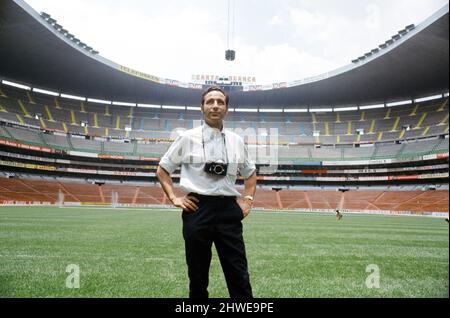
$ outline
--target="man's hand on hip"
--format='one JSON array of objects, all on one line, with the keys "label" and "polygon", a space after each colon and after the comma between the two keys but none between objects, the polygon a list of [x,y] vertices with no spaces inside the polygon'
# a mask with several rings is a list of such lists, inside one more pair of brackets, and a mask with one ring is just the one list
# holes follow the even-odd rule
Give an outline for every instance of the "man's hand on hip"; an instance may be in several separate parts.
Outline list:
[{"label": "man's hand on hip", "polygon": [[242,209],[244,218],[249,214],[251,209],[253,205],[253,204],[252,200],[246,199],[245,198],[243,199],[238,201],[238,203],[241,208]]},{"label": "man's hand on hip", "polygon": [[200,203],[199,202],[198,198],[191,196],[184,196],[182,197],[176,197],[172,199],[172,202],[175,206],[180,208],[186,211],[194,213],[198,210],[198,207],[196,203]]}]

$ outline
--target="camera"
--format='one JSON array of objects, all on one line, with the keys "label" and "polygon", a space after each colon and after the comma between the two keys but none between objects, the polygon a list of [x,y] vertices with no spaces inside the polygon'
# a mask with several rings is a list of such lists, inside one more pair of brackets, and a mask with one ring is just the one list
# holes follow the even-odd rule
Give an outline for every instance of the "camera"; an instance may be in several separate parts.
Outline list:
[{"label": "camera", "polygon": [[226,176],[227,172],[228,164],[224,163],[212,162],[208,162],[205,164],[204,171],[206,172],[214,175],[221,176]]}]

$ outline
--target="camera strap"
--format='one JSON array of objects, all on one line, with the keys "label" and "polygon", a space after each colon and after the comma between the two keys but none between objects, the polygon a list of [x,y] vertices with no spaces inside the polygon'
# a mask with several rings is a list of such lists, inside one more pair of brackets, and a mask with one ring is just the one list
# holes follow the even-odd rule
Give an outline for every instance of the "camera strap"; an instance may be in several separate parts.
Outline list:
[{"label": "camera strap", "polygon": [[[204,124],[202,127],[202,141],[203,153],[205,162],[207,162],[206,155],[205,147],[204,134]],[[225,151],[225,163],[228,164],[228,154],[227,150],[226,143],[225,133],[220,133],[222,134]]]}]

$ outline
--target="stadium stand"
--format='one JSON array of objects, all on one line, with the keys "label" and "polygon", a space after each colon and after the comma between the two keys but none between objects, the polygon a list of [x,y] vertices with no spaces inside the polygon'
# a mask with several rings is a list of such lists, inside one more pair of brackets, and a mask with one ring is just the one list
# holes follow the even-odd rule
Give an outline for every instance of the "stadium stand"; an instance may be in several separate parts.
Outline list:
[{"label": "stadium stand", "polygon": [[[245,138],[247,132],[278,131],[275,140],[277,167],[272,169],[267,163],[258,162],[258,189],[255,199],[255,207],[271,209],[333,210],[337,207],[350,210],[426,213],[433,212],[448,212],[448,7],[429,21],[435,28],[411,31],[421,34],[420,40],[414,37],[389,52],[390,58],[378,57],[375,63],[366,63],[363,68],[355,64],[341,73],[332,72],[325,77],[279,89],[231,92],[234,111],[229,111],[225,127],[239,131]],[[76,48],[61,52],[52,48],[53,35],[40,28],[14,28],[17,22],[0,12],[0,21],[9,27],[6,32],[17,32],[9,38],[0,34],[3,45],[0,51],[0,59],[6,62],[0,71],[0,78],[27,84],[33,91],[0,83],[0,199],[3,203],[26,202],[44,202],[56,204],[63,193],[65,202],[76,204],[111,204],[114,192],[118,194],[120,204],[160,205],[169,203],[156,180],[155,171],[159,161],[177,135],[178,130],[190,129],[201,124],[201,112],[187,107],[198,107],[201,90],[187,86],[167,85],[165,80],[156,77],[151,80],[129,74],[112,62],[106,65],[100,57],[82,57],[93,66],[79,79],[80,60]],[[36,26],[33,16],[17,7],[11,16]],[[246,138],[250,150],[267,150],[266,138],[262,144],[256,139]],[[54,67],[44,72],[34,63],[34,54],[39,54],[43,63],[55,63]],[[35,92],[34,87],[61,87],[55,96]],[[16,43],[8,42],[13,37],[27,49],[20,53],[28,55],[17,61]],[[410,68],[418,62],[416,55],[409,53],[419,51],[428,58],[418,61],[427,65],[422,68]],[[135,106],[141,102],[155,107],[125,106],[114,105],[112,100],[128,101]],[[28,38],[41,38],[48,46],[29,46]],[[81,101],[63,97],[64,90],[86,97]],[[409,99],[404,105],[390,106],[390,100]],[[107,100],[107,104],[92,101],[87,98],[101,98]],[[326,104],[332,105],[332,111],[319,111]],[[291,112],[297,105],[308,112]],[[255,108],[255,112],[238,111],[246,107]],[[378,84],[367,88],[364,83],[372,83],[375,78]],[[264,108],[276,109],[280,112],[263,112]],[[418,98],[432,95],[433,99],[424,101]],[[176,104],[184,109],[165,108]],[[381,107],[371,109],[370,104],[381,104]],[[345,107],[353,107],[350,111],[338,110]],[[71,74],[69,82],[62,74]],[[343,187],[350,191],[338,191]]]},{"label": "stadium stand", "polygon": [[[57,203],[59,191],[64,193],[67,201],[92,204],[110,204],[112,192],[117,192],[121,204],[167,204],[168,200],[160,188],[153,186],[141,186],[117,184],[112,184],[100,186],[93,184],[74,182],[29,180],[25,182],[20,179],[2,179],[0,190],[0,199],[5,200],[28,202],[32,201]],[[351,210],[377,210],[422,212],[426,211],[443,212],[448,211],[448,192],[440,190],[434,191],[374,191],[363,190],[347,192],[341,208]],[[338,191],[316,190],[311,191],[291,190],[274,191],[267,189],[258,189],[255,199],[255,206],[260,208],[275,209],[285,208],[290,209],[335,209],[340,203],[342,194]],[[178,194],[182,193],[178,188]]]},{"label": "stadium stand", "polygon": [[[269,128],[279,128],[280,142],[339,144],[367,142],[395,141],[401,139],[434,136],[445,133],[448,128],[448,118],[442,117],[448,109],[448,97],[440,100],[409,106],[404,109],[396,108],[389,108],[385,110],[354,111],[343,114],[337,112],[331,115],[313,114],[292,117],[290,122],[278,122],[279,117],[265,114],[264,119],[269,120],[272,124],[262,123],[262,115],[253,115],[243,114],[239,117],[245,121],[237,121],[236,114],[229,114],[230,128],[254,129]],[[179,120],[180,113],[169,110],[159,113],[156,120],[157,114],[154,110],[133,112],[134,108],[122,106],[114,109],[114,115],[105,112],[97,105],[80,106],[62,99],[57,102],[60,108],[46,106],[55,101],[50,98],[27,92],[20,91],[3,85],[1,90],[8,96],[15,97],[0,97],[1,103],[5,111],[0,113],[2,119],[6,121],[23,123],[29,126],[52,129],[65,132],[65,126],[70,133],[98,136],[112,135],[123,138],[170,138],[172,131],[176,128],[188,129],[194,126],[194,121],[198,121],[199,112],[193,113],[187,110],[182,113],[183,117],[194,117],[198,119],[186,120]],[[320,136],[312,139],[313,131],[320,132]],[[356,129],[363,129],[365,133],[361,135],[356,134]],[[126,124],[125,119],[132,131],[128,132],[124,130]],[[31,116],[37,114],[41,117],[38,121]],[[87,127],[80,127],[81,122],[87,123]],[[33,105],[28,99],[32,95]],[[370,122],[364,118],[371,118]],[[404,127],[410,127],[407,131]]]}]

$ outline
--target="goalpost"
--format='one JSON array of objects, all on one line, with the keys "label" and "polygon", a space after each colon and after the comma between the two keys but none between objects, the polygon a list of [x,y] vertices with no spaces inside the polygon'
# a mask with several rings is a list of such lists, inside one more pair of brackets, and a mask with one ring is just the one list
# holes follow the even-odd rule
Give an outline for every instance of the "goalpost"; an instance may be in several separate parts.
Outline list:
[{"label": "goalpost", "polygon": [[112,190],[111,199],[111,205],[114,209],[115,208],[118,206],[118,201],[119,197],[117,192],[113,191]]},{"label": "goalpost", "polygon": [[57,206],[60,207],[64,206],[64,200],[65,196],[63,192],[62,192],[60,188],[58,194]]}]

